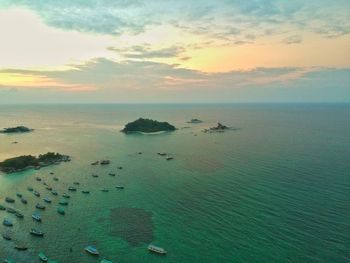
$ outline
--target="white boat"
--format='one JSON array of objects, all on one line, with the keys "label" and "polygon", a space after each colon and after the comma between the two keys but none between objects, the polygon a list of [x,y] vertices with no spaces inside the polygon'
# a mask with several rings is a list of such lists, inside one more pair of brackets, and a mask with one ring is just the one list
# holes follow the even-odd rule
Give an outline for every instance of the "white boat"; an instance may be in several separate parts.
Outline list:
[{"label": "white boat", "polygon": [[150,244],[148,247],[148,250],[155,253],[163,255],[166,255],[167,253],[168,252],[164,249],[160,247]]},{"label": "white boat", "polygon": [[93,255],[99,255],[99,253],[97,249],[95,248],[97,247],[91,246],[87,246],[86,248],[85,246],[85,251]]}]

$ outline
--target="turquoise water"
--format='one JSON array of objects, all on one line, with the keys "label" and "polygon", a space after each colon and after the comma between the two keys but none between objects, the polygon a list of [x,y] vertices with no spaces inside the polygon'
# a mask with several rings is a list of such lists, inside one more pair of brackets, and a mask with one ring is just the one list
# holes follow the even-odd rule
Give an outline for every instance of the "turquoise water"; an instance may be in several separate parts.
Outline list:
[{"label": "turquoise water", "polygon": [[[14,223],[12,234],[15,239],[28,245],[29,251],[19,252],[13,249],[13,242],[0,239],[0,262],[7,257],[14,257],[20,262],[38,262],[38,251],[45,251],[48,257],[63,262],[99,262],[104,256],[118,262],[350,262],[350,104],[284,104],[200,105],[82,105],[0,106],[0,127],[6,127],[22,124],[35,129],[34,133],[11,135],[0,135],[0,160],[23,154],[36,154],[54,151],[71,155],[72,162],[11,175],[0,174],[0,203],[5,205],[4,198],[20,192],[29,200],[25,206],[17,199],[14,205],[5,204],[18,209],[25,215],[25,219],[17,219],[7,212],[0,211],[0,220],[11,218]],[[126,135],[119,132],[125,123],[140,117],[147,117],[168,121],[180,129],[172,133],[157,135]],[[78,191],[71,194],[65,217],[56,213],[59,197],[52,196],[42,183],[34,179],[39,176],[61,194],[75,181],[79,181]],[[35,210],[35,203],[43,201],[26,190],[29,185],[54,201],[41,213],[43,221],[40,225],[29,218]],[[218,134],[207,134],[200,131],[215,125],[217,121],[241,129]],[[149,254],[146,248],[150,242],[169,250],[166,257]],[[82,249],[89,244],[96,245],[102,255],[98,258],[87,255]],[[42,229],[45,233],[45,238],[36,238],[28,235],[32,226]],[[110,166],[90,166],[91,162],[105,158],[111,160]],[[175,157],[173,161],[167,161],[155,153],[164,151]],[[186,124],[187,120],[197,117],[205,121],[200,124]],[[115,190],[114,185],[125,185],[125,190]],[[90,195],[81,194],[81,189],[90,189]],[[102,186],[111,189],[108,193],[100,192]],[[8,230],[1,224],[0,229],[2,233]],[[116,177],[109,176],[108,172],[116,172]],[[91,177],[92,172],[98,174],[98,178]],[[54,176],[59,178],[58,182],[53,181]]]}]

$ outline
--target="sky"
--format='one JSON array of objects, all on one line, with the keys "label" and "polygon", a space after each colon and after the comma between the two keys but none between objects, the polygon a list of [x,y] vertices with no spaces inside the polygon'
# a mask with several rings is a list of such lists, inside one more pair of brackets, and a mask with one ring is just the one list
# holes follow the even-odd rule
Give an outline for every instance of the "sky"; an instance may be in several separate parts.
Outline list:
[{"label": "sky", "polygon": [[244,0],[47,0],[0,0],[0,104],[33,103],[156,103],[245,102],[350,102],[350,0]]}]

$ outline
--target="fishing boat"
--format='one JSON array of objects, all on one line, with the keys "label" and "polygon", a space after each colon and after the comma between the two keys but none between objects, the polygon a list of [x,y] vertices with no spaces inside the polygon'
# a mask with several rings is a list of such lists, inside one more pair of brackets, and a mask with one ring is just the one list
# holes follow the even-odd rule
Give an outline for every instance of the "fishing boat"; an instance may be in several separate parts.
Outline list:
[{"label": "fishing boat", "polygon": [[43,200],[47,203],[51,203],[52,202],[51,199],[50,199],[47,197],[46,196]]},{"label": "fishing boat", "polygon": [[9,203],[13,203],[16,201],[14,199],[10,197],[6,197],[5,200],[5,201]]},{"label": "fishing boat", "polygon": [[27,200],[22,197],[21,200],[21,201],[23,204],[27,204],[28,203]]},{"label": "fishing boat", "polygon": [[8,233],[3,233],[2,236],[5,240],[11,240],[12,238],[10,234]]},{"label": "fishing boat", "polygon": [[110,176],[115,176],[117,174],[113,173],[109,173]]},{"label": "fishing boat", "polygon": [[97,251],[96,247],[92,246],[87,246],[86,248],[85,246],[85,251],[93,255],[94,255],[98,256],[99,254],[98,249]]},{"label": "fishing boat", "polygon": [[57,191],[53,190],[52,189],[51,193],[56,196],[58,195]]},{"label": "fishing boat", "polygon": [[22,198],[22,194],[18,193],[16,193],[16,196],[20,198]]},{"label": "fishing boat", "polygon": [[32,187],[27,187],[27,190],[31,192],[34,190]]},{"label": "fishing boat", "polygon": [[152,252],[162,255],[166,255],[167,253],[167,251],[160,247],[150,244],[148,247],[148,249],[151,253]]},{"label": "fishing boat", "polygon": [[94,178],[100,177],[96,174],[92,174],[92,177],[96,177]]},{"label": "fishing boat", "polygon": [[28,247],[26,245],[18,243],[15,243],[14,249],[15,247],[15,249],[23,251],[28,249]]},{"label": "fishing boat", "polygon": [[62,205],[67,206],[68,204],[68,202],[64,200],[59,201],[59,204]]},{"label": "fishing boat", "polygon": [[38,255],[39,259],[44,262],[47,262],[48,260],[47,256],[43,253],[45,252],[40,252]]},{"label": "fishing boat", "polygon": [[78,182],[73,182],[74,185],[80,185],[80,183]]},{"label": "fishing boat", "polygon": [[172,160],[175,158],[173,157],[167,157],[166,160],[169,160],[167,161]]},{"label": "fishing boat", "polygon": [[119,189],[124,189],[124,186],[117,185],[116,188]]},{"label": "fishing boat", "polygon": [[82,190],[82,193],[87,194],[91,193],[90,192],[89,190]]},{"label": "fishing boat", "polygon": [[74,187],[71,186],[67,189],[70,191],[75,191],[78,190]]},{"label": "fishing boat", "polygon": [[52,189],[52,187],[48,186],[45,188],[49,191],[53,190]]},{"label": "fishing boat", "polygon": [[65,215],[65,211],[64,208],[60,207],[58,207],[57,212],[62,215]]},{"label": "fishing boat", "polygon": [[118,166],[117,169],[122,170],[124,168],[122,166]]},{"label": "fishing boat", "polygon": [[6,207],[6,211],[9,213],[14,214],[16,213],[16,210],[12,208],[8,207],[7,209]]},{"label": "fishing boat", "polygon": [[70,195],[69,195],[65,193],[61,196],[65,198],[70,198]]},{"label": "fishing boat", "polygon": [[34,191],[34,195],[38,197],[40,197],[40,193],[36,191]]},{"label": "fishing boat", "polygon": [[53,178],[54,181],[58,181],[59,179],[56,177]]},{"label": "fishing boat", "polygon": [[0,210],[6,210],[6,207],[0,204]]},{"label": "fishing boat", "polygon": [[104,259],[100,262],[103,263],[114,263],[112,261],[105,259]]},{"label": "fishing boat", "polygon": [[18,211],[16,211],[15,216],[18,218],[24,218],[24,215]]},{"label": "fishing boat", "polygon": [[110,164],[110,160],[101,160],[100,163],[102,165],[106,165]]},{"label": "fishing boat", "polygon": [[40,222],[42,221],[40,214],[36,213],[34,213],[33,215],[32,213],[32,218],[37,221]]},{"label": "fishing boat", "polygon": [[44,233],[41,231],[33,228],[30,230],[30,234],[36,236],[40,236],[40,237],[44,236]]},{"label": "fishing boat", "polygon": [[91,165],[95,165],[99,164],[99,161],[94,161],[96,162],[91,163]]},{"label": "fishing boat", "polygon": [[4,219],[3,221],[3,225],[8,227],[12,227],[13,225],[13,223],[8,219]]},{"label": "fishing boat", "polygon": [[37,203],[36,206],[37,210],[38,209],[44,210],[46,207],[45,206],[40,204],[41,203]]},{"label": "fishing boat", "polygon": [[101,191],[104,192],[108,192],[110,191],[106,188],[102,188]]},{"label": "fishing boat", "polygon": [[36,177],[37,182],[38,181],[39,181],[43,180],[39,177]]}]

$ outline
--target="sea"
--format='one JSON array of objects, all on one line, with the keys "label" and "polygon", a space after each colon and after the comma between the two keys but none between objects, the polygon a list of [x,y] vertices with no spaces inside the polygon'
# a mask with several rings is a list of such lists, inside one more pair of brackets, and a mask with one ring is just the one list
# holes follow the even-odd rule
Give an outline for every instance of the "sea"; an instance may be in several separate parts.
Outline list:
[{"label": "sea", "polygon": [[[270,262],[290,262],[327,263],[350,262],[350,104],[148,104],[0,105],[0,128],[25,125],[35,130],[27,134],[0,134],[0,160],[22,155],[37,155],[48,152],[57,152],[71,156],[71,162],[12,174],[0,174],[0,204],[17,209],[25,216],[20,219],[5,211],[0,211],[1,224],[5,218],[12,220],[14,227],[0,226],[0,233],[11,235],[11,242],[0,237],[0,262],[11,258],[15,262],[39,262],[38,253],[43,251],[50,260],[63,263],[100,262],[104,259],[119,263],[176,262],[207,263],[214,262]],[[176,126],[177,131],[159,134],[125,134],[120,131],[125,124],[140,117],[166,121]],[[70,195],[65,215],[57,214],[57,208],[64,192]],[[215,126],[219,122],[234,129],[221,133],[204,133],[205,129]],[[167,256],[153,254],[146,249],[150,243],[167,250]],[[87,254],[83,249],[90,245],[96,246],[100,253],[98,257]],[[29,234],[31,227],[44,231],[44,237],[36,237]],[[91,165],[95,160],[110,159],[110,165]],[[30,216],[36,212],[41,213],[42,223],[35,222]],[[15,243],[27,246],[27,251],[14,250]],[[27,205],[20,203],[17,192],[29,201]],[[186,123],[194,117],[204,122],[196,124]],[[46,184],[58,192],[56,197],[46,189]],[[5,203],[5,197],[15,198],[15,204]],[[46,205],[45,211],[34,208],[37,203]],[[33,188],[42,195],[35,197],[28,187]],[[159,152],[167,153],[174,160],[167,160]],[[75,185],[77,192],[69,192],[67,187]],[[52,204],[44,203],[43,197],[51,198]],[[83,194],[81,190],[89,190],[91,194]],[[115,187],[124,185],[124,190]],[[103,187],[110,191],[102,192]]]}]

